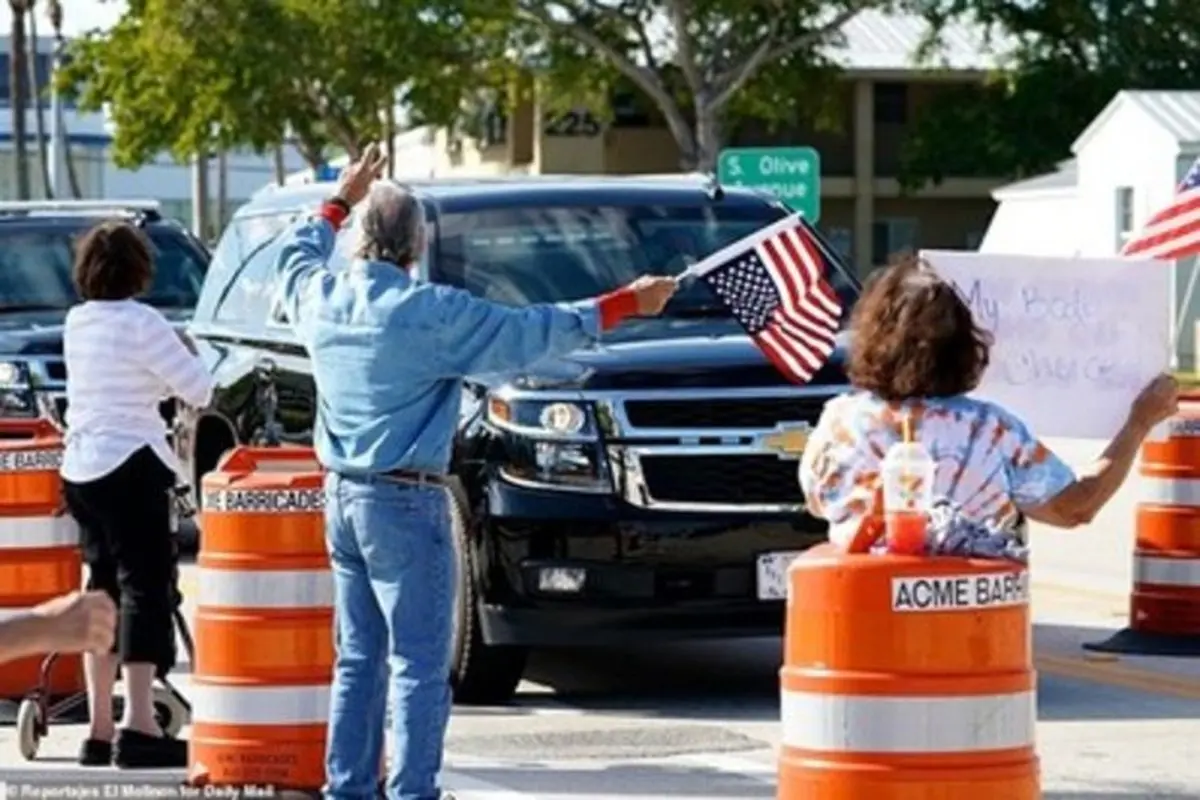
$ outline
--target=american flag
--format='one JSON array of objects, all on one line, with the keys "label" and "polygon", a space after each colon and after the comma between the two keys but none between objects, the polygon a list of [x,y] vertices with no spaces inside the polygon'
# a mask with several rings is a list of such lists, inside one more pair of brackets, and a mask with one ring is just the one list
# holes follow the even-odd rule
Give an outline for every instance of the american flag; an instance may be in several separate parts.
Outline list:
[{"label": "american flag", "polygon": [[797,383],[806,384],[824,364],[833,350],[842,310],[840,300],[827,279],[829,262],[824,249],[801,216],[794,215],[741,240],[696,264],[688,271],[702,279],[727,307],[773,364],[787,377]]},{"label": "american flag", "polygon": [[1152,217],[1138,234],[1127,241],[1121,251],[1121,255],[1166,260],[1174,260],[1200,253],[1200,157],[1193,164],[1183,179],[1170,205]]}]

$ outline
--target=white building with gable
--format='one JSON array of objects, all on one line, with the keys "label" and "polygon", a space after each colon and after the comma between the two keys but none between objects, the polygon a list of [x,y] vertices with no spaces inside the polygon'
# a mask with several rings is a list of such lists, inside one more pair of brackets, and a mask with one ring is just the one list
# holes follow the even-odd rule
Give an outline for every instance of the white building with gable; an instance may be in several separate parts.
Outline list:
[{"label": "white building with gable", "polygon": [[[1169,204],[1180,181],[1200,154],[1200,91],[1121,91],[1077,138],[1071,148],[1074,158],[1059,164],[1056,171],[1003,186],[992,192],[998,206],[979,248],[981,252],[1057,256],[1112,256],[1154,214]],[[1195,368],[1197,351],[1196,321],[1200,310],[1200,279],[1188,299],[1188,286],[1200,264],[1194,257],[1176,263],[1172,310],[1182,331],[1177,348],[1181,368]]]}]

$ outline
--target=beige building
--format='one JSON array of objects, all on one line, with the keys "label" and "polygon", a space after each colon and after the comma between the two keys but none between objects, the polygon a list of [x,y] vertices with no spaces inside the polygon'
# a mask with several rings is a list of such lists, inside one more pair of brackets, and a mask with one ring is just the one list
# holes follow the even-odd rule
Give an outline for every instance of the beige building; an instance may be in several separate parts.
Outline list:
[{"label": "beige building", "polygon": [[[742,129],[729,146],[813,146],[820,152],[822,163],[822,201],[820,226],[843,253],[851,257],[861,272],[886,260],[888,254],[911,247],[975,249],[983,236],[995,206],[991,193],[1002,181],[975,177],[952,177],[911,195],[902,194],[897,178],[901,145],[907,128],[940,90],[966,82],[978,83],[992,63],[976,30],[948,29],[936,67],[916,69],[913,57],[927,29],[919,18],[863,12],[845,28],[846,45],[834,54],[846,70],[838,131]],[[509,174],[625,174],[678,172],[679,151],[671,135],[639,97],[617,102],[611,120],[602,124],[585,111],[553,116],[541,112],[535,99],[507,113],[497,109],[483,111],[469,134],[441,130],[424,132],[411,144],[423,149],[423,177],[477,176]]]}]

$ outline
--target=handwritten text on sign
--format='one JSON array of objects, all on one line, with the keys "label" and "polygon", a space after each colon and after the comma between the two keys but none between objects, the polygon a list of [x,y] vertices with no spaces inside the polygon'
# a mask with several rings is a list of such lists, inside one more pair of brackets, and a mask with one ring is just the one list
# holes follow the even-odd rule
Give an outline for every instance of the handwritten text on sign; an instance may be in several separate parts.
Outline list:
[{"label": "handwritten text on sign", "polygon": [[977,575],[892,578],[892,610],[899,612],[924,612],[965,610],[1026,605],[1029,601],[1029,587],[1028,572],[1022,571]]},{"label": "handwritten text on sign", "polygon": [[991,363],[976,394],[999,403],[1023,418],[1039,435],[1103,439],[1115,433],[1125,419],[1133,396],[1155,375],[1167,369],[1169,357],[1169,269],[1162,263],[1119,259],[1075,259],[934,251],[922,254],[942,276],[954,282],[970,306],[977,323],[994,335]]}]

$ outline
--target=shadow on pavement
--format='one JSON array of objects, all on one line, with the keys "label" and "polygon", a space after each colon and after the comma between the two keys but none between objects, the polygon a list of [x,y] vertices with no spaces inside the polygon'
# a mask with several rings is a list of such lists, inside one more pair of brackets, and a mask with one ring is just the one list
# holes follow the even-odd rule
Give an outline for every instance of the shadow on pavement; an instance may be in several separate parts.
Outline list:
[{"label": "shadow on pavement", "polygon": [[642,712],[646,715],[685,719],[754,720],[778,719],[778,672],[781,659],[781,640],[777,637],[655,645],[651,647],[558,650],[535,653],[526,672],[526,679],[553,689],[553,695],[521,694],[517,704],[537,707],[565,705],[589,711]]},{"label": "shadow on pavement", "polygon": [[[526,683],[513,706],[494,713],[511,713],[523,707],[540,712],[566,706],[586,711],[632,713],[665,718],[760,721],[778,719],[778,673],[781,657],[781,639],[770,638],[669,644],[641,647],[555,650],[535,653],[526,672],[526,679],[551,691],[531,691]],[[1037,640],[1057,644],[1038,648],[1038,654],[1056,655],[1056,669],[1039,669],[1039,719],[1044,721],[1150,719],[1182,719],[1200,717],[1200,701],[1105,683],[1089,672],[1063,674],[1062,655],[1083,659],[1080,649],[1057,645],[1088,638],[1103,631],[1038,624]],[[489,714],[490,709],[459,707],[457,714]]]}]

